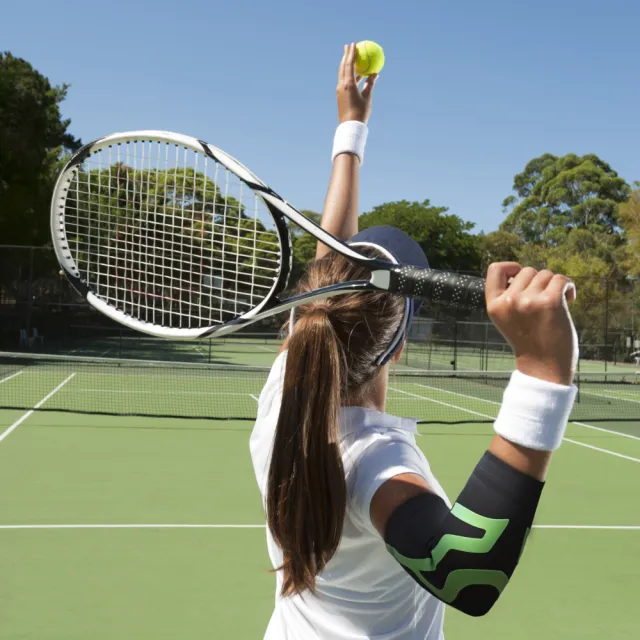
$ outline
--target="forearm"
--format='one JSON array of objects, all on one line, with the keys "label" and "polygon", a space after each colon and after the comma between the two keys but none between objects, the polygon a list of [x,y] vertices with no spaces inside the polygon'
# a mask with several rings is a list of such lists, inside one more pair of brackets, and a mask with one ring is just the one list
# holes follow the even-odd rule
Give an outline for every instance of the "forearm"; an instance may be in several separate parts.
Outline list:
[{"label": "forearm", "polygon": [[387,523],[385,539],[389,551],[417,583],[442,601],[470,615],[477,616],[486,614],[493,606],[508,583],[519,561],[532,524],[543,487],[543,483],[516,470],[487,452],[477,466],[451,511],[437,494],[424,493],[409,500],[396,510]]},{"label": "forearm", "polygon": [[522,473],[527,475],[540,481],[544,481],[553,452],[536,450],[512,442],[498,435],[496,435],[493,439],[488,451],[511,467]]},{"label": "forearm", "polygon": [[515,373],[505,393],[502,407],[495,426],[497,432],[487,452],[479,462],[452,509],[432,493],[423,493],[412,498],[396,509],[388,520],[384,533],[389,551],[418,583],[441,600],[471,615],[482,615],[491,609],[515,570],[534,519],[552,452],[560,445],[575,395],[575,389]]},{"label": "forearm", "polygon": [[[347,240],[358,232],[358,189],[360,162],[356,155],[349,153],[342,153],[335,158],[331,177],[325,201],[321,222],[322,228],[342,240]],[[320,258],[330,250],[327,246],[319,242],[317,247],[316,258]]]}]

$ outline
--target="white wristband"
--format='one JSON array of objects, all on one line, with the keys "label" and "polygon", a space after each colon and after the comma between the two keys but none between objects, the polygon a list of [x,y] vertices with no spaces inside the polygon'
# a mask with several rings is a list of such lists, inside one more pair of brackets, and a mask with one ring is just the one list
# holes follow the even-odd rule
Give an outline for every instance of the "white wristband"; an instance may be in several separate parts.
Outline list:
[{"label": "white wristband", "polygon": [[332,158],[332,163],[337,156],[343,153],[350,153],[356,155],[359,159],[361,164],[363,163],[365,147],[368,134],[368,129],[366,124],[358,121],[348,121],[340,124],[336,131],[334,139]]},{"label": "white wristband", "polygon": [[578,389],[574,386],[566,386],[546,381],[526,375],[516,370],[513,374],[503,396],[503,402],[494,426],[496,433],[509,441],[531,449],[547,451],[553,451],[560,446],[575,399]]}]

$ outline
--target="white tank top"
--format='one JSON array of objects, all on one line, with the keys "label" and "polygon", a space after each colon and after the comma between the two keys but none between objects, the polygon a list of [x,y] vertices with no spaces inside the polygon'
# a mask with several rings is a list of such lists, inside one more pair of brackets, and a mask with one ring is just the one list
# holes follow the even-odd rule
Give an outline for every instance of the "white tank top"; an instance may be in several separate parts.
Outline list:
[{"label": "white tank top", "polygon": [[[388,552],[382,538],[370,521],[369,508],[374,493],[387,480],[402,473],[418,473],[450,505],[445,493],[431,472],[427,460],[415,441],[417,429],[415,420],[398,418],[366,408],[348,407],[341,410],[341,447],[349,498],[341,542],[337,551],[317,580],[317,595],[306,592],[301,596],[280,597],[282,574],[277,571],[275,607],[264,640],[356,640],[374,638],[378,640],[443,640],[444,605],[415,583]],[[258,485],[264,499],[274,435],[280,407],[286,358],[286,351],[277,357],[259,400],[258,417],[249,442]],[[282,556],[267,527],[267,549],[274,568],[282,564]]]}]

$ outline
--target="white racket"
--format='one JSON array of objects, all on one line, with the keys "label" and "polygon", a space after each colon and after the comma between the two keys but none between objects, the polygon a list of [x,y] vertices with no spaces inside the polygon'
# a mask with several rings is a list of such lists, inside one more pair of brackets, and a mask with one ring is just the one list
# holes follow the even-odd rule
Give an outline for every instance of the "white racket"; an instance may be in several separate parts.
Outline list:
[{"label": "white racket", "polygon": [[[162,131],[137,131],[110,135],[85,145],[71,157],[57,180],[51,208],[52,237],[58,260],[74,287],[99,311],[132,329],[156,336],[190,339],[233,332],[249,324],[312,300],[358,291],[384,290],[460,307],[477,308],[484,306],[484,279],[391,263],[364,256],[322,229],[282,199],[246,167],[221,150],[192,137]],[[291,221],[348,259],[371,270],[371,279],[341,283],[282,300],[291,268],[292,247],[286,221]]]}]

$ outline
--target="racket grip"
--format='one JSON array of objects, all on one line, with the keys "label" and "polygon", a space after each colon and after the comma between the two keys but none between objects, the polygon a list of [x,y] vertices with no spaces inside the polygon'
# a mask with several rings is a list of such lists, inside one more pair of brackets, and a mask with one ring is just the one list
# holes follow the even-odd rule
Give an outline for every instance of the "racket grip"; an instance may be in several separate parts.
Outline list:
[{"label": "racket grip", "polygon": [[409,266],[405,266],[391,270],[389,290],[396,293],[421,299],[453,308],[478,309],[484,310],[486,306],[485,297],[485,280],[479,277]]}]

